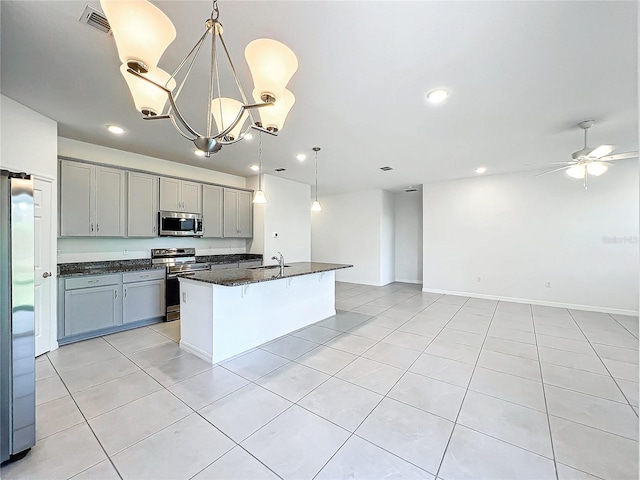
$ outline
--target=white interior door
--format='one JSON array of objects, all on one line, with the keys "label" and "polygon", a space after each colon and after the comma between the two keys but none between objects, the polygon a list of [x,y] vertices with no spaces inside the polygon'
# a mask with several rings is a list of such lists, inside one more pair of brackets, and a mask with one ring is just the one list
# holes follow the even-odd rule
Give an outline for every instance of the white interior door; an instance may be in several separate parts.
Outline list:
[{"label": "white interior door", "polygon": [[35,272],[35,356],[48,352],[51,348],[51,331],[53,320],[53,312],[52,301],[54,297],[55,278],[52,260],[52,232],[51,227],[52,209],[52,184],[48,181],[36,179],[34,183],[34,216],[35,252],[34,256]]}]

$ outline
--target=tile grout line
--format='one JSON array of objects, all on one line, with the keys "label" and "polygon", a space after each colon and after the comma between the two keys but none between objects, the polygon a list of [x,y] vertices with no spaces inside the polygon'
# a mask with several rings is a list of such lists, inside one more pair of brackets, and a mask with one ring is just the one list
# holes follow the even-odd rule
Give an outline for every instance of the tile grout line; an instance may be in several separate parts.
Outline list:
[{"label": "tile grout line", "polygon": [[590,339],[586,336],[582,328],[576,320],[570,310],[568,310],[569,314],[587,340],[587,341],[606,370],[620,392],[634,412],[633,406],[629,400],[627,396],[620,386],[617,380],[611,373],[609,369],[598,353],[596,349],[594,348],[592,343]]},{"label": "tile grout line", "polygon": [[[471,374],[456,416],[453,422],[453,426],[445,447],[436,472],[435,477],[439,479],[439,474],[444,462],[452,438],[458,424],[458,420],[468,393],[469,392],[469,388],[473,379],[477,366],[483,348],[489,333],[499,302],[496,302],[496,306],[494,308],[481,346],[480,346],[478,355],[474,364],[474,367]],[[470,300],[467,300],[466,304]]]},{"label": "tile grout line", "polygon": [[553,440],[553,436],[548,405],[545,385],[544,376],[542,368],[542,362],[540,355],[536,330],[535,314],[532,306],[530,305],[533,326],[534,332],[534,336],[536,343],[536,348],[538,359],[538,365],[540,373],[542,387],[543,397],[545,405],[545,412],[547,421],[547,425],[549,430],[549,437],[552,451],[554,468],[556,477],[559,480],[559,476],[558,472],[557,461],[555,451],[555,445]]}]

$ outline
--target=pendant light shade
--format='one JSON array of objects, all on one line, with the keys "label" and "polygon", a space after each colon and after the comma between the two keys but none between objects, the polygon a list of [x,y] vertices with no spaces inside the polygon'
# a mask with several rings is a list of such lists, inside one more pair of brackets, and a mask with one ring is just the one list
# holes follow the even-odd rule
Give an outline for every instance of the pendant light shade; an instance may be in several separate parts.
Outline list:
[{"label": "pendant light shade", "polygon": [[589,175],[598,176],[599,176],[603,174],[608,170],[608,166],[605,163],[601,162],[591,162],[587,164],[586,169]]},{"label": "pendant light shade", "polygon": [[277,101],[281,99],[285,88],[298,67],[298,61],[292,50],[282,43],[271,39],[258,39],[249,43],[245,50],[245,57],[251,71],[255,87],[261,99],[266,102],[266,98],[271,97]]},{"label": "pendant light shade", "polygon": [[257,190],[254,195],[253,202],[255,204],[266,204],[267,202],[266,196],[265,196],[263,191],[261,190]]},{"label": "pendant light shade", "polygon": [[[163,110],[167,100],[167,95],[163,90],[148,82],[127,72],[127,65],[123,64],[120,68],[121,73],[126,81],[132,95],[136,109],[146,116],[160,114]],[[143,76],[159,84],[164,85],[170,90],[174,89],[176,85],[176,81],[169,76],[171,75],[158,67]]]},{"label": "pendant light shade", "polygon": [[[242,110],[243,104],[235,99],[223,97],[221,98],[215,98],[211,103],[211,111],[217,127],[220,133],[231,125],[240,111]],[[241,118],[236,125],[227,136],[231,140],[238,139],[243,129],[245,122],[248,117],[246,109],[243,113]]]},{"label": "pendant light shade", "polygon": [[316,200],[312,203],[311,210],[311,211],[316,212],[322,211],[322,208],[320,202],[317,200]]},{"label": "pendant light shade", "polygon": [[579,179],[583,179],[585,176],[586,169],[584,165],[575,165],[570,168],[566,170],[567,174],[573,178]]},{"label": "pendant light shade", "polygon": [[110,24],[114,37],[121,62],[138,72],[145,73],[154,69],[163,53],[176,36],[176,31],[170,19],[158,8],[148,1],[106,0],[101,0],[100,4]]},{"label": "pendant light shade", "polygon": [[[262,127],[275,132],[282,130],[284,124],[289,112],[295,103],[295,97],[291,91],[284,89],[282,94],[278,100],[273,105],[262,108],[258,111],[261,121]],[[260,92],[257,89],[253,91],[253,97],[256,102],[261,102]]]}]

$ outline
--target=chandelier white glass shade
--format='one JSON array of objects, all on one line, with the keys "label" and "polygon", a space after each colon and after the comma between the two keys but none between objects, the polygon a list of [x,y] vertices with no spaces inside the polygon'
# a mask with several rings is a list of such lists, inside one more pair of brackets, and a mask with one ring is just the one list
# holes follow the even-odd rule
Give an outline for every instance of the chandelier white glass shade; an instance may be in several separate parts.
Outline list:
[{"label": "chandelier white glass shade", "polygon": [[[271,132],[276,132],[282,130],[284,124],[289,112],[295,103],[295,96],[289,90],[284,89],[278,101],[270,107],[259,110],[260,122],[261,126]],[[256,102],[261,102],[261,93],[257,90],[253,90],[253,97]]]},{"label": "chandelier white glass shade", "polygon": [[317,198],[318,188],[318,151],[320,151],[320,147],[314,147],[312,149],[315,153],[315,199],[312,204],[311,209],[312,212],[317,212],[322,211],[321,205]]},{"label": "chandelier white glass shade", "polygon": [[[212,101],[211,110],[214,120],[219,131],[225,130],[225,128],[233,123],[236,117],[238,111],[242,110],[242,103],[235,99],[223,97],[224,98],[216,98]],[[235,127],[231,130],[227,136],[232,140],[239,138],[247,118],[249,117],[247,111],[244,111],[239,121],[237,122]]]},{"label": "chandelier white glass shade", "polygon": [[586,170],[585,165],[581,164],[578,164],[573,166],[566,170],[567,175],[571,176],[573,178],[580,179],[584,179]]},{"label": "chandelier white glass shade", "polygon": [[[213,0],[213,9],[210,18],[206,19],[204,33],[174,71],[166,78],[157,66],[159,59],[176,35],[173,25],[163,12],[146,0],[101,0],[101,5],[110,23],[123,66],[121,70],[125,76],[130,75],[136,82],[127,81],[138,109],[146,120],[168,119],[182,136],[190,141],[208,157],[220,150],[222,146],[240,141],[251,127],[272,135],[281,130],[287,115],[296,99],[285,87],[298,67],[296,56],[287,46],[275,40],[267,39],[256,39],[248,45],[245,54],[251,70],[255,86],[256,103],[250,103],[238,78],[235,67],[223,38],[223,27],[218,20],[219,14],[217,0]],[[198,131],[181,113],[177,102],[205,42],[210,44],[208,89],[206,125],[204,131]],[[231,87],[223,91],[221,83],[221,62],[225,62],[235,81]],[[151,94],[140,87],[140,82],[146,82],[149,88],[158,89],[158,96],[164,95],[165,102],[146,100]],[[252,116],[252,109],[274,109],[273,114],[266,114],[260,122]]]},{"label": "chandelier white glass shade", "polygon": [[259,92],[261,101],[269,101],[269,99],[280,100],[286,86],[298,67],[298,61],[292,50],[282,43],[271,39],[258,39],[249,43],[245,50],[245,57],[251,71],[255,88]]},{"label": "chandelier white glass shade", "polygon": [[149,2],[136,0],[129,1],[123,0],[101,0],[101,6],[109,21],[117,47],[121,62],[137,72],[145,73],[154,69],[166,49],[176,36],[176,31],[170,19],[158,8]]},{"label": "chandelier white glass shade", "polygon": [[[156,115],[164,110],[165,105],[167,101],[167,96],[165,92],[154,85],[136,76],[129,74],[127,65],[124,64],[120,66],[120,71],[128,85],[133,98],[136,109],[144,115]],[[164,85],[167,89],[172,90],[176,87],[175,79],[171,78],[170,74],[157,67],[145,75],[148,78],[159,84]]]}]

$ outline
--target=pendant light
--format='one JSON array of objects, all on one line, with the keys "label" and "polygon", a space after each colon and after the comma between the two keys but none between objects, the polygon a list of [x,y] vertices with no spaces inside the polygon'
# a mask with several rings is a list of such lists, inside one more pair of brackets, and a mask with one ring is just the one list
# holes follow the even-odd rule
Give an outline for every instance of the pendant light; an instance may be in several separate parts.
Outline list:
[{"label": "pendant light", "polygon": [[313,147],[312,149],[315,153],[315,199],[311,207],[311,211],[316,212],[322,211],[321,205],[317,198],[318,186],[318,151],[320,151],[320,147]]},{"label": "pendant light", "polygon": [[259,186],[258,190],[254,193],[253,204],[266,204],[267,200],[262,189],[262,182],[261,184],[262,178],[262,134],[260,131],[259,136],[259,161],[258,168]]}]

